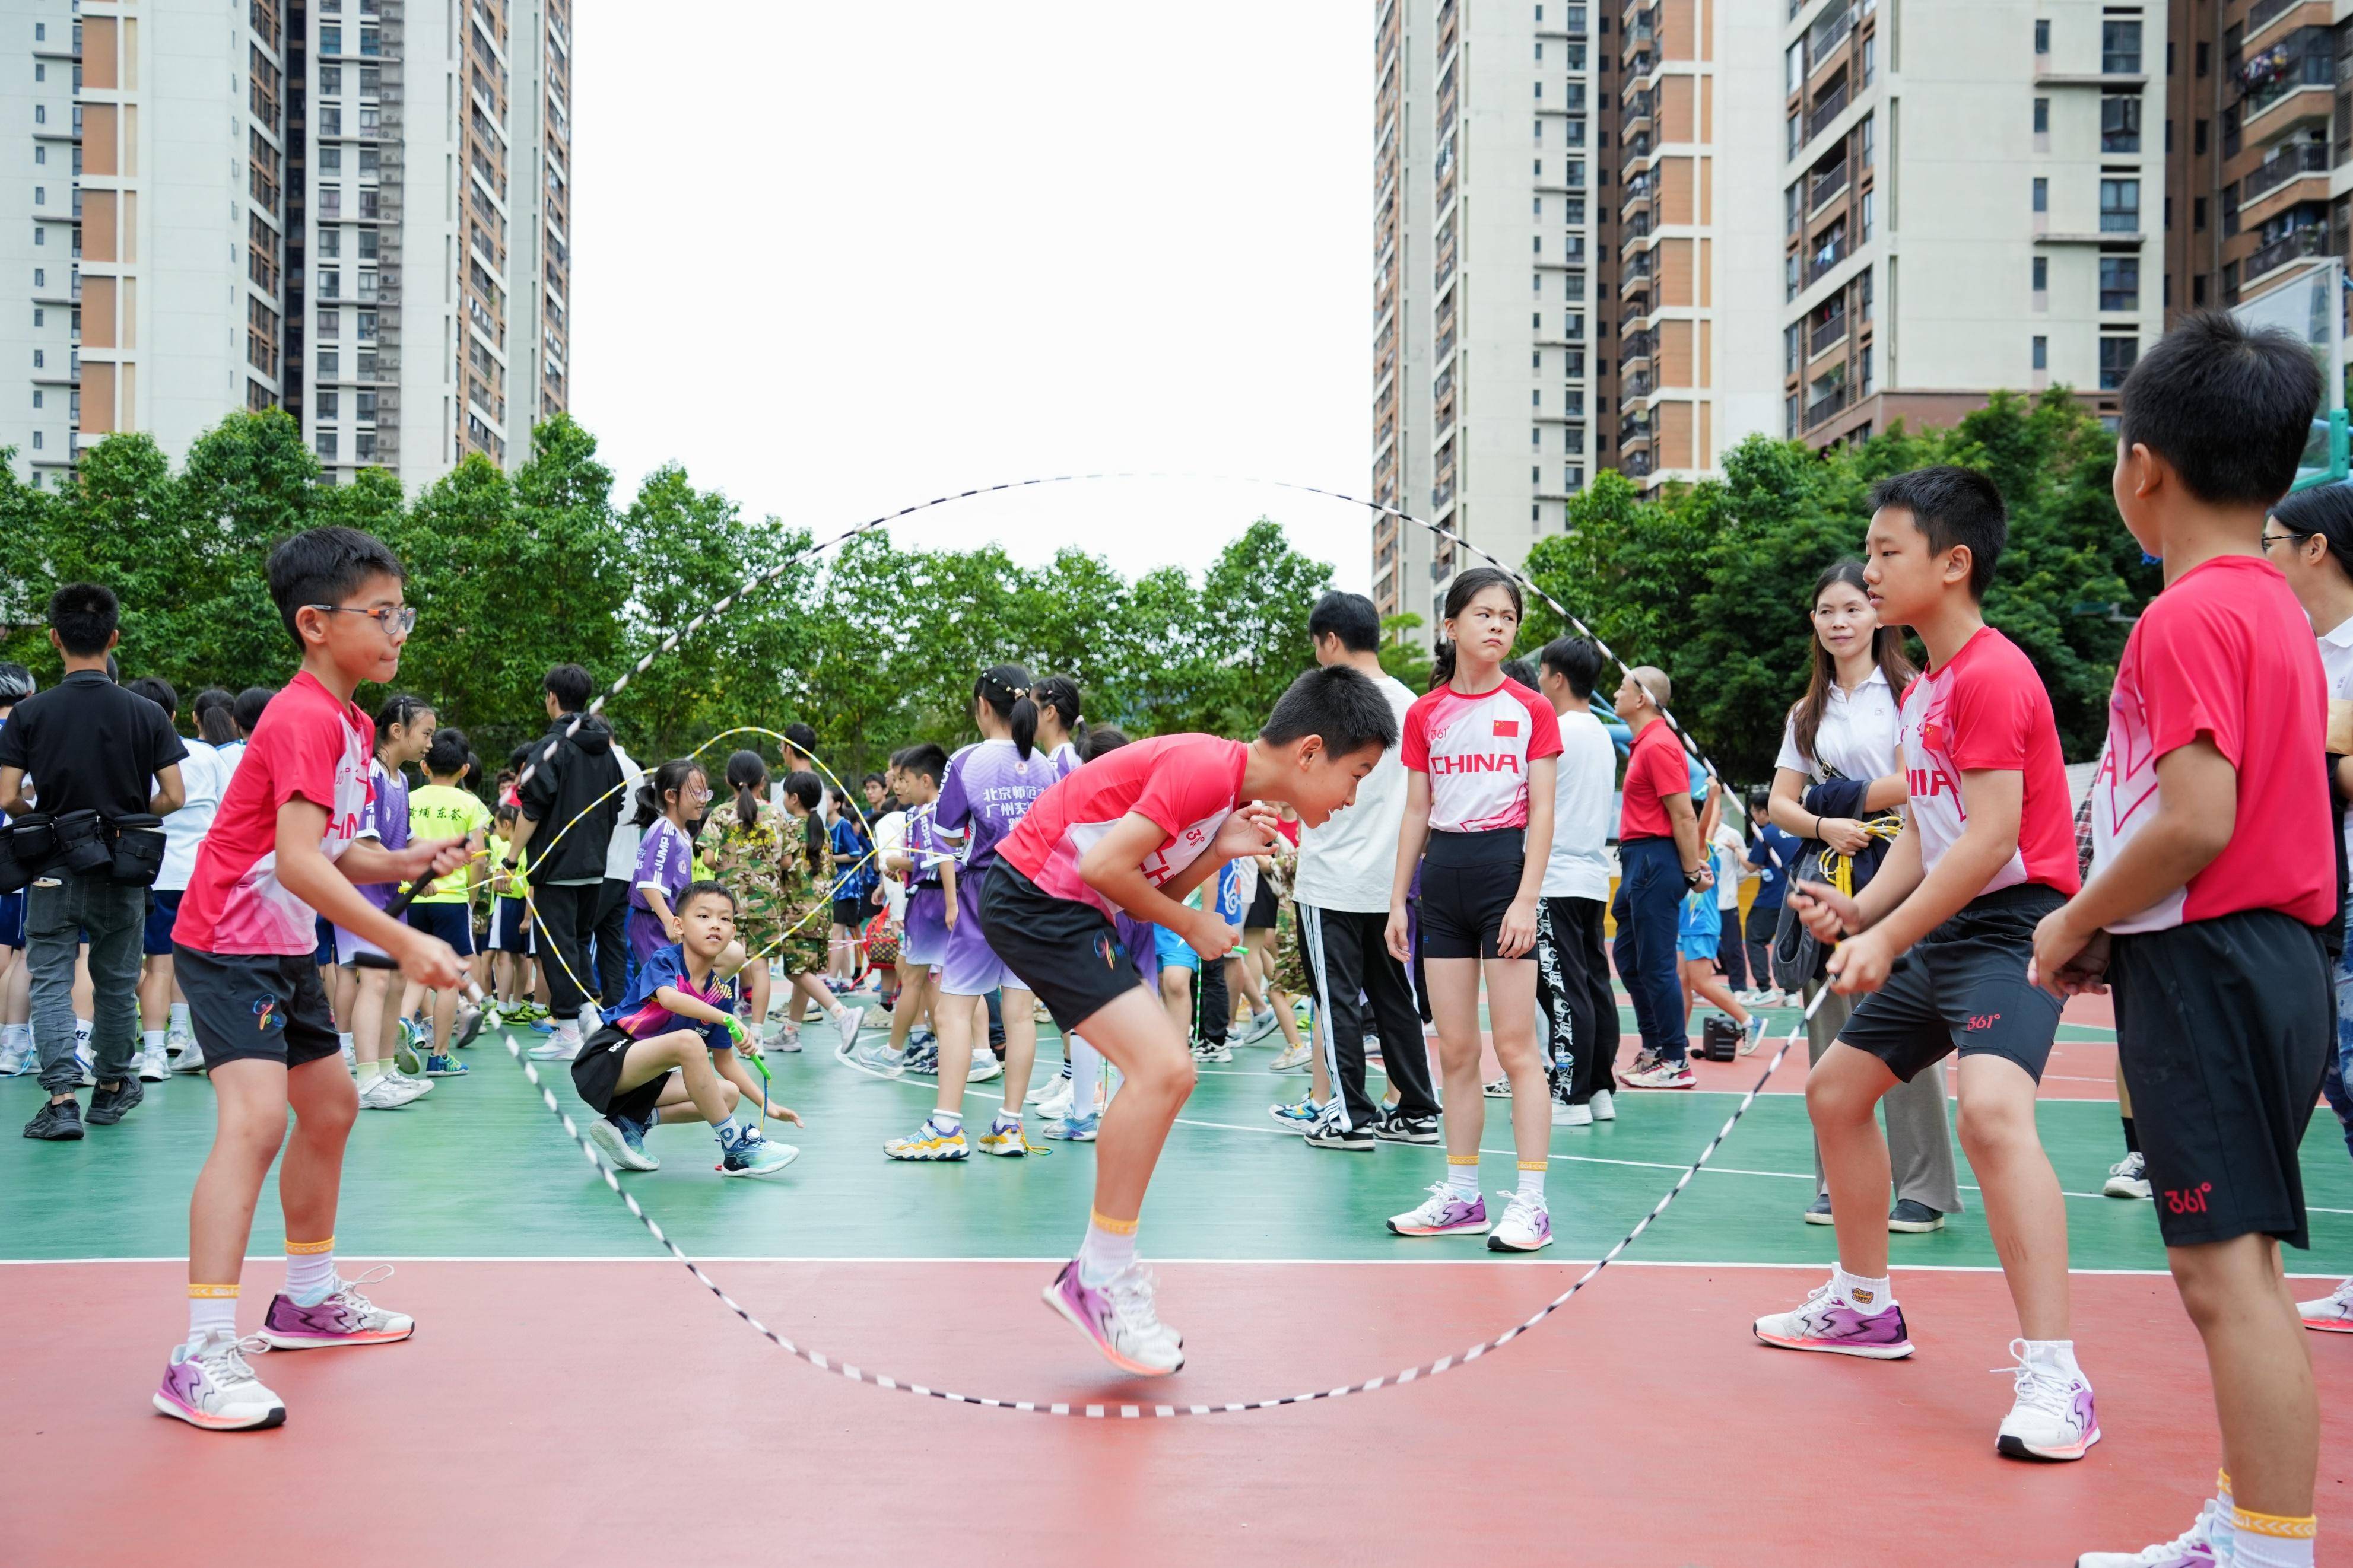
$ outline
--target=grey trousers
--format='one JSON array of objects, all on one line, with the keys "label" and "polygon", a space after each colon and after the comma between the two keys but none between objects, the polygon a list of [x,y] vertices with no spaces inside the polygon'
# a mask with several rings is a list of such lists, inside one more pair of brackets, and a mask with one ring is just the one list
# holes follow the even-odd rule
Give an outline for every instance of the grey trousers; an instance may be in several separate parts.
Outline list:
[{"label": "grey trousers", "polygon": [[[1946,1215],[1963,1212],[1947,1115],[1944,1069],[1942,1062],[1890,1090],[1880,1102],[1890,1155],[1894,1200],[1910,1199]],[[1810,1064],[1818,1062],[1843,1027],[1852,1010],[1852,999],[1832,993],[1809,1022]],[[1818,1194],[1828,1193],[1818,1142],[1814,1150],[1814,1172]],[[1818,981],[1804,988],[1809,1003],[1821,987]]]},{"label": "grey trousers", "polygon": [[43,1089],[54,1095],[71,1093],[79,1084],[80,1069],[74,1056],[76,1021],[71,994],[81,938],[86,932],[93,994],[92,1043],[95,1075],[100,1085],[135,1077],[138,1044],[136,991],[142,963],[147,889],[116,884],[110,878],[67,875],[36,881],[26,891],[27,967],[32,1016]]}]

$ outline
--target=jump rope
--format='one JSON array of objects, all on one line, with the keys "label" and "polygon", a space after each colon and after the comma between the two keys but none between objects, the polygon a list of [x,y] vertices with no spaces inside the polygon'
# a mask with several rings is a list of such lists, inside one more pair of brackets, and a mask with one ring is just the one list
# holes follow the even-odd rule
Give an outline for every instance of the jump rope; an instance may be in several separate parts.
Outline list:
[{"label": "jump rope", "polygon": [[[508,1052],[580,1152],[634,1217],[711,1295],[776,1347],[818,1370],[874,1387],[962,1405],[1054,1415],[1129,1419],[1231,1414],[1314,1403],[1412,1384],[1475,1362],[1536,1328],[1567,1304],[1656,1222],[1708,1163],[1757,1100],[1832,991],[1824,985],[1760,1074],[1692,1163],[1636,1224],[1567,1288],[1525,1320],[1464,1350],[1399,1372],[1324,1389],[1251,1400],[1214,1404],[1076,1403],[1008,1399],[953,1392],[863,1368],[803,1345],[771,1329],[734,1299],[681,1247],[620,1183],[538,1071],[511,1030],[501,1031]],[[517,780],[518,789],[591,717],[694,632],[794,564],[901,519],[973,498],[1043,486],[1099,481],[1187,479],[1254,484],[1330,499],[1423,528],[1506,574],[1591,641],[1609,660],[1629,675],[1632,668],[1589,626],[1536,584],[1447,528],[1382,503],[1314,486],[1240,476],[1153,471],[1067,475],[1012,481],[939,497],[876,517],[777,562],[670,635],[547,742]],[[1706,754],[1662,704],[1660,717],[1720,789],[1730,790]],[[399,893],[385,912],[396,915],[429,879]],[[488,1005],[480,987],[468,977],[465,991],[477,1007]]]}]

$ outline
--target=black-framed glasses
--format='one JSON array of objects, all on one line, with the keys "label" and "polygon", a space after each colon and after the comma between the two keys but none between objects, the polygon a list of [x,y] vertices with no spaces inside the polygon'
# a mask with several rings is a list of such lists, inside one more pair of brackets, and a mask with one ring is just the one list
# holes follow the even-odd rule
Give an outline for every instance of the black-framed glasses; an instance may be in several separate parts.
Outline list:
[{"label": "black-framed glasses", "polygon": [[416,623],[417,612],[414,606],[405,605],[375,608],[372,609],[318,604],[302,606],[328,613],[344,613],[364,615],[375,619],[387,636],[405,637],[411,632]]}]

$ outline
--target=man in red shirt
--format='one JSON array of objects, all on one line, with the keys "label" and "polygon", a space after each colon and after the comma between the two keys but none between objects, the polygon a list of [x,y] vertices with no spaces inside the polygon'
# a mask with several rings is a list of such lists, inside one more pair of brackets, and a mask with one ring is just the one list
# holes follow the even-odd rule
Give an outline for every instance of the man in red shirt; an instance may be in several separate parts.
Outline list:
[{"label": "man in red shirt", "polygon": [[218,1127],[190,1205],[189,1338],[173,1351],[153,1406],[206,1431],[280,1426],[286,1409],[245,1363],[236,1325],[241,1268],[260,1189],[281,1144],[290,1142],[280,1181],[288,1252],[286,1286],[267,1309],[260,1337],[277,1350],[381,1344],[407,1338],[414,1321],[376,1307],[336,1269],[333,1234],[344,1147],[359,1105],[313,960],[315,918],[322,916],[395,958],[406,979],[429,988],[454,989],[461,974],[449,945],[377,910],[355,885],[444,876],[466,864],[464,839],[419,840],[396,852],[357,837],[369,799],[372,723],[352,699],[360,682],[391,680],[415,614],[404,605],[402,565],[378,540],[348,528],[318,528],[292,537],[274,549],[268,566],[271,595],[302,657],[301,670],[269,704],[203,843],[174,929],[175,969],[216,1096]]},{"label": "man in red shirt", "polygon": [[2064,1199],[2036,1129],[2033,1102],[2059,1023],[2059,1000],[2027,977],[2034,926],[2081,885],[2069,797],[2052,703],[2028,656],[1983,620],[1980,605],[2007,539],[2005,503],[1989,478],[1943,465],[1886,479],[1874,489],[1863,579],[1883,623],[1911,626],[1928,650],[1929,667],[1903,695],[1898,761],[1909,780],[1908,820],[1869,887],[1852,898],[1815,882],[1792,890],[1789,900],[1820,940],[1844,939],[1827,964],[1837,991],[1868,993],[1810,1075],[1807,1096],[1829,1188],[1840,1258],[1830,1281],[1794,1310],[1757,1320],[1757,1338],[1776,1347],[1889,1360],[1913,1352],[1887,1277],[1890,1163],[1875,1109],[1887,1091],[1958,1054],[1959,1137],[1981,1184],[1989,1225],[2017,1310],[2021,1337],[2012,1409],[1998,1429],[1997,1451],[2017,1459],[2078,1460],[2100,1436],[2092,1389],[2076,1363],[2072,1338]]},{"label": "man in red shirt", "polygon": [[1653,667],[1630,669],[1614,698],[1617,712],[1634,732],[1623,788],[1620,837],[1620,881],[1611,912],[1617,927],[1612,956],[1636,1015],[1643,1053],[1624,1083],[1634,1089],[1690,1089],[1696,1081],[1688,1061],[1686,1024],[1678,964],[1678,922],[1681,902],[1689,891],[1713,886],[1713,873],[1690,794],[1690,773],[1682,744],[1662,710],[1672,695],[1668,676]]},{"label": "man in red shirt", "polygon": [[2325,934],[2339,910],[2325,749],[2327,686],[2310,626],[2284,577],[2263,556],[2267,511],[2293,481],[2322,387],[2310,354],[2284,332],[2252,333],[2221,313],[2186,321],[2139,362],[2125,387],[2113,494],[2133,540],[2163,561],[2165,587],[2135,624],[2117,668],[2105,745],[2091,795],[2095,873],[2076,899],[2042,921],[2034,942],[2038,976],[2060,991],[2114,987],[2118,1045],[2171,1271],[2207,1352],[2224,1448],[2221,1489],[2184,1536],[2150,1552],[2084,1554],[2083,1568],[2226,1561],[2240,1568],[2308,1568],[2315,1560],[2318,1404],[2295,1299],[2284,1289],[2279,1245],[2309,1246],[2297,1152],[2337,1031]]}]

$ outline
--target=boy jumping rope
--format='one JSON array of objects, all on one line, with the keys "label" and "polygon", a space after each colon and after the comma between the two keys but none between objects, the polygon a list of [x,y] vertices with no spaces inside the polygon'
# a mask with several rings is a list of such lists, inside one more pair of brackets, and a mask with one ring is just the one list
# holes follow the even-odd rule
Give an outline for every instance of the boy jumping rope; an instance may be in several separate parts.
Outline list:
[{"label": "boy jumping rope", "polygon": [[2080,876],[2068,791],[2051,700],[2028,656],[1984,622],[1980,606],[2006,540],[2005,505],[1989,479],[1965,468],[1935,466],[1880,482],[1866,541],[1865,583],[1883,621],[1914,628],[1931,660],[1902,698],[1899,761],[1910,783],[1907,821],[1870,887],[1852,898],[1813,882],[1789,897],[1818,939],[1844,939],[1828,963],[1836,990],[1868,994],[1809,1076],[1808,1102],[1827,1178],[1840,1258],[1830,1280],[1794,1310],[1757,1320],[1757,1338],[1777,1347],[1887,1360],[1914,1350],[1887,1277],[1890,1159],[1875,1112],[1883,1096],[1958,1050],[1959,1138],[1981,1183],[1989,1228],[2019,1317],[2013,1407],[1998,1430],[1998,1452],[2014,1458],[2079,1460],[2101,1436],[2091,1388],[2076,1363],[2071,1337],[2065,1201],[2035,1126],[2034,1101],[2060,1019],[2060,1000],[2028,978],[2035,924],[2078,889]]},{"label": "boy jumping rope", "polygon": [[2323,931],[2339,909],[2325,755],[2327,686],[2310,626],[2284,577],[2267,559],[2269,510],[2293,481],[2322,386],[2309,353],[2284,332],[2253,334],[2225,315],[2199,314],[2178,328],[2140,360],[2126,384],[2113,490],[2123,522],[2143,550],[2162,558],[2165,586],[2135,624],[2117,667],[2105,746],[2091,792],[2094,874],[2076,899],[2042,920],[2034,944],[2037,976],[2061,992],[2113,987],[2119,1055],[2172,1275],[2206,1351],[2222,1441],[2219,1490],[2183,1536],[2135,1553],[2085,1553],[2078,1568],[2308,1568],[2316,1560],[2319,1403],[2298,1310],[2284,1281],[2279,1245],[2309,1246],[2297,1152],[2335,1038],[2335,1011]]},{"label": "boy jumping rope", "polygon": [[1134,1375],[1166,1375],[1183,1367],[1182,1337],[1157,1320],[1151,1276],[1135,1261],[1138,1214],[1161,1147],[1197,1077],[1184,1035],[1143,984],[1112,921],[1116,910],[1177,931],[1207,961],[1222,960],[1238,939],[1231,925],[1179,901],[1229,860],[1271,853],[1278,841],[1271,802],[1289,802],[1311,828],[1352,803],[1356,784],[1398,741],[1398,721],[1380,688],[1358,671],[1343,666],[1303,674],[1286,692],[1256,740],[1244,743],[1196,733],[1156,737],[1113,751],[1046,789],[1005,840],[983,890],[979,912],[990,948],[1045,1005],[1064,1034],[1080,1033],[1121,1071],[1125,1083],[1101,1117],[1093,1208],[1081,1251],[1043,1294],[1048,1304],[1082,1331],[1113,1364]]},{"label": "boy jumping rope", "polygon": [[[174,927],[175,969],[216,1092],[217,1131],[190,1204],[189,1336],[173,1352],[153,1405],[163,1413],[211,1430],[279,1426],[285,1405],[252,1373],[244,1352],[380,1344],[407,1338],[414,1320],[376,1307],[357,1288],[378,1275],[344,1281],[336,1272],[333,1233],[344,1146],[359,1106],[314,960],[318,915],[377,946],[416,984],[448,991],[460,982],[460,963],[448,943],[385,914],[356,886],[444,876],[466,864],[464,839],[414,842],[397,852],[356,838],[369,798],[373,723],[352,700],[360,683],[391,681],[416,614],[403,603],[403,565],[380,541],[344,527],[312,529],[277,546],[267,563],[270,595],[302,658],[300,672],[267,706],[203,844]],[[259,1340],[239,1340],[236,1321],[241,1268],[260,1189],[282,1142],[287,1145],[280,1180],[287,1252],[286,1289],[270,1301]]]}]

